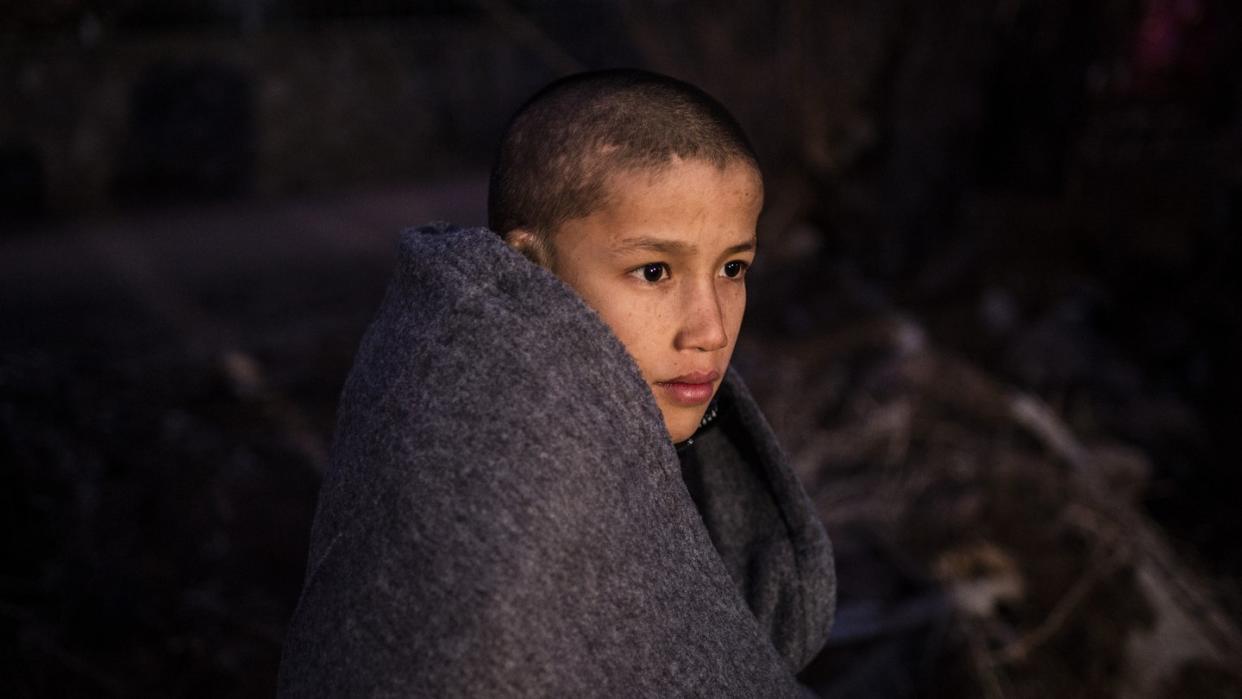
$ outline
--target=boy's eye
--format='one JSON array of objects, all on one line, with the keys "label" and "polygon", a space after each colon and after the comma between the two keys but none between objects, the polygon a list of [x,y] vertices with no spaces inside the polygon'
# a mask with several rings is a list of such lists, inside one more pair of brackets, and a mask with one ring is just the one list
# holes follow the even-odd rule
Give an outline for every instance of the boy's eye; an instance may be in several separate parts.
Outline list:
[{"label": "boy's eye", "polygon": [[634,273],[641,275],[644,280],[650,283],[654,283],[662,280],[667,276],[668,268],[665,263],[651,263],[642,266],[634,271]]},{"label": "boy's eye", "polygon": [[741,277],[747,269],[747,265],[746,262],[734,260],[726,263],[723,268],[723,271],[726,277],[733,278]]}]

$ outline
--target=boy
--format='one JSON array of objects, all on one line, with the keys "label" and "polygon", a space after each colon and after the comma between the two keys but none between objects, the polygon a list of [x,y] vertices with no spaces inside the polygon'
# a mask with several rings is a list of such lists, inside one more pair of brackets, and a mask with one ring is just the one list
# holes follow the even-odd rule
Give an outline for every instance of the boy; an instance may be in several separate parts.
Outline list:
[{"label": "boy", "polygon": [[488,229],[461,230],[441,224],[405,233],[390,291],[363,342],[341,400],[332,458],[314,524],[305,588],[286,640],[279,687],[283,695],[502,696],[797,696],[796,673],[819,651],[831,623],[835,586],[828,540],[757,407],[728,363],[740,328],[764,189],[754,155],[734,120],[711,98],[687,84],[637,70],[576,75],[546,87],[519,111],[506,132],[492,176]]}]

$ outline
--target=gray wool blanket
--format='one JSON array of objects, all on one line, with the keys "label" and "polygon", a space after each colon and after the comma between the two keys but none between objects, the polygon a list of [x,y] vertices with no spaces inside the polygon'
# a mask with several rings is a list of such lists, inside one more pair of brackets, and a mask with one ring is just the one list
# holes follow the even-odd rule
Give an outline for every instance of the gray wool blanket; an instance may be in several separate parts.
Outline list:
[{"label": "gray wool blanket", "polygon": [[718,396],[721,415],[679,460],[653,397],[625,349],[596,314],[557,278],[508,248],[494,232],[436,224],[402,234],[396,274],[359,350],[341,398],[332,453],[314,521],[304,588],[285,640],[278,692],[285,697],[364,696],[799,696],[795,674],[820,650],[832,622],[835,586],[830,546],[815,512],[740,378],[730,370]]}]

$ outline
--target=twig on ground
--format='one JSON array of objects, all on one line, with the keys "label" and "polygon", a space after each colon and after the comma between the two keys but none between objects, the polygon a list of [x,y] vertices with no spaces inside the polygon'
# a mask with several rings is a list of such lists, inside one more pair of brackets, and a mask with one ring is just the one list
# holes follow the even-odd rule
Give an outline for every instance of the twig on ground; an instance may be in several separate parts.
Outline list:
[{"label": "twig on ground", "polygon": [[1087,570],[1057,602],[1046,618],[1037,627],[1013,642],[1007,645],[998,653],[1000,661],[1004,663],[1020,662],[1026,659],[1031,653],[1050,639],[1066,624],[1072,614],[1086,598],[1099,582],[1116,570],[1124,558],[1125,547],[1117,545],[1105,560]]}]

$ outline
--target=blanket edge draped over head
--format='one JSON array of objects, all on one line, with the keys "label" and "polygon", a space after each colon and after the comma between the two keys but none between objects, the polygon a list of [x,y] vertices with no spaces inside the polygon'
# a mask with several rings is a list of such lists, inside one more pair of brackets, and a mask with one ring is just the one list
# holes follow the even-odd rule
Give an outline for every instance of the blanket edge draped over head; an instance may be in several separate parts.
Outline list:
[{"label": "blanket edge draped over head", "polygon": [[748,609],[682,480],[679,463],[652,395],[626,350],[597,315],[557,278],[510,249],[492,231],[435,224],[403,233],[396,270],[376,318],[364,336],[340,402],[332,452],[314,523],[303,592],[285,639],[279,683],[280,696],[392,695],[403,696],[627,695],[798,696],[795,674],[820,650],[831,623],[836,588],[830,546],[816,514],[740,378],[731,369],[721,390],[743,425],[793,554],[780,558],[780,622]]}]

